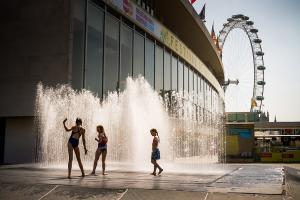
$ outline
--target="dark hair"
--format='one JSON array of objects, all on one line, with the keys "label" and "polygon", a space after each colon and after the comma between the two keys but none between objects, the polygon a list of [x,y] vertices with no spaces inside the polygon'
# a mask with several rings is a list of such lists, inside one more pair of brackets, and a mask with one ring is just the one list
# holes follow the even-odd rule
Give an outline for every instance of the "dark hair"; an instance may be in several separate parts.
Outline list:
[{"label": "dark hair", "polygon": [[97,128],[98,129],[99,128],[104,134],[104,127],[102,125],[98,125]]},{"label": "dark hair", "polygon": [[155,128],[153,128],[149,131],[151,132],[155,132],[157,135],[160,140],[158,132]]},{"label": "dark hair", "polygon": [[150,132],[154,132],[158,134],[157,130],[154,128],[153,127],[150,131]]},{"label": "dark hair", "polygon": [[82,124],[82,119],[81,118],[77,118],[76,121],[76,125]]}]

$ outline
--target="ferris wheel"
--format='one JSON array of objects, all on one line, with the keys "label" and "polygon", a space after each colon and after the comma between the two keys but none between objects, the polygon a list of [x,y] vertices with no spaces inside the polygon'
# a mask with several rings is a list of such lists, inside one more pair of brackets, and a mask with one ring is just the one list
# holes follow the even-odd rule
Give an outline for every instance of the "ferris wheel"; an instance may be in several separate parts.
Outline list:
[{"label": "ferris wheel", "polygon": [[[242,110],[248,109],[252,112],[256,112],[260,113],[262,109],[264,97],[264,87],[266,83],[264,79],[264,73],[265,69],[263,56],[264,56],[261,45],[262,40],[258,36],[258,29],[254,28],[254,21],[249,21],[249,17],[239,14],[228,18],[226,23],[223,24],[223,27],[218,36],[219,47],[222,51],[222,60],[224,65],[225,77],[224,90],[226,90],[229,84],[233,83],[241,85],[245,85],[244,88],[239,88],[231,85],[230,89],[238,91],[235,93],[227,94],[227,90],[224,96],[230,96],[227,98],[239,98],[236,96],[243,96],[243,93],[248,93],[246,99],[239,99],[237,102],[246,104]],[[235,38],[235,34],[244,39],[240,40],[248,45],[237,50],[237,43],[239,38]],[[246,51],[248,52],[248,57],[236,65],[235,61],[240,60],[247,54]],[[233,43],[233,45],[227,48],[227,43]],[[237,77],[230,77],[235,73]],[[227,52],[232,50],[236,53],[229,52]],[[232,80],[232,78],[236,78],[236,80]],[[239,30],[242,33],[238,33]]]}]

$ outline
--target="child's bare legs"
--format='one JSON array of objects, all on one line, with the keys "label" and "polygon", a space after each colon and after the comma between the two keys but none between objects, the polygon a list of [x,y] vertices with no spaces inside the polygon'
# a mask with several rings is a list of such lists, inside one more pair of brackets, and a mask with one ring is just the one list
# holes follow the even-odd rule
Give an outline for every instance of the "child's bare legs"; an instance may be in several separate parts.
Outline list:
[{"label": "child's bare legs", "polygon": [[151,162],[154,166],[154,169],[152,175],[154,175],[155,177],[156,173],[156,170],[158,167],[159,171],[158,175],[162,173],[163,169],[159,166],[156,160],[152,159],[151,158]]},{"label": "child's bare legs", "polygon": [[78,163],[79,166],[82,174],[82,177],[86,176],[85,175],[83,168],[83,167],[80,156],[80,152],[78,147],[75,147],[74,150]]},{"label": "child's bare legs", "polygon": [[71,171],[72,167],[73,153],[73,148],[71,144],[69,142],[68,144],[68,152],[69,156],[68,165],[68,178],[71,178]]},{"label": "child's bare legs", "polygon": [[97,149],[95,153],[95,158],[94,163],[93,170],[91,174],[93,174],[94,176],[95,172],[99,158],[101,154],[101,150],[99,149]]},{"label": "child's bare legs", "polygon": [[107,173],[105,173],[105,168],[106,164],[105,163],[107,152],[106,148],[105,150],[102,151],[102,173],[103,175],[107,175]]},{"label": "child's bare legs", "polygon": [[159,171],[158,175],[160,175],[163,171],[163,170],[157,163],[158,169],[159,167]]},{"label": "child's bare legs", "polygon": [[154,168],[153,171],[152,175],[154,175],[155,177],[156,173],[156,168],[157,170],[156,161],[153,159],[151,159],[151,163],[152,163]]}]

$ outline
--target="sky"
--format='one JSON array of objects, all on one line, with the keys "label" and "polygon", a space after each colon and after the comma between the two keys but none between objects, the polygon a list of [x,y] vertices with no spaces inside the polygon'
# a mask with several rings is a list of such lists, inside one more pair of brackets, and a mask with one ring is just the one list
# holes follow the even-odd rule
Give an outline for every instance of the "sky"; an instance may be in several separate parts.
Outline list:
[{"label": "sky", "polygon": [[209,0],[205,1],[201,0],[197,0],[193,5],[198,14],[206,2],[206,26],[210,32],[213,21],[216,34],[221,30],[223,25],[230,16],[237,14],[243,14],[249,17],[254,23],[254,27],[259,30],[258,35],[262,42],[262,49],[265,54],[264,59],[266,68],[265,73],[265,80],[266,82],[264,95],[265,99],[263,102],[265,111],[269,111],[270,115],[270,121],[274,121],[274,117],[276,116],[277,121],[300,121],[300,35],[300,0]]}]

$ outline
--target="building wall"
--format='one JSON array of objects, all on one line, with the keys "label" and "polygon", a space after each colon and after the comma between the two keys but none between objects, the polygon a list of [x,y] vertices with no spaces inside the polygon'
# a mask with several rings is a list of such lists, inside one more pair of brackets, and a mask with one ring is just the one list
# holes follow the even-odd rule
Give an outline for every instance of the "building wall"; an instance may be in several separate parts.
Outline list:
[{"label": "building wall", "polygon": [[69,34],[70,22],[69,24],[70,6],[68,0],[45,0],[41,1],[35,0],[18,1],[14,0],[6,0],[0,2],[0,18],[1,22],[0,37],[1,44],[0,47],[0,61],[1,65],[0,82],[1,99],[0,108],[0,116],[8,117],[9,116],[33,116],[36,87],[37,83],[41,82],[47,85],[54,85],[58,83],[68,83],[68,73],[69,69],[68,64]]},{"label": "building wall", "polygon": [[0,89],[1,93],[0,104],[0,109],[1,127],[5,127],[5,132],[1,130],[1,145],[3,138],[5,138],[0,157],[4,163],[21,163],[32,162],[33,158],[33,151],[35,148],[35,132],[33,128],[33,121],[36,88],[39,81],[48,86],[69,82],[69,54],[70,24],[70,4],[69,0],[28,0],[24,1],[12,0],[5,0],[0,2],[0,22],[1,26],[0,31]]},{"label": "building wall", "polygon": [[29,163],[34,161],[37,135],[34,127],[34,122],[33,117],[15,117],[13,118],[6,118],[6,123],[4,151],[4,163],[7,164],[25,163]]},{"label": "building wall", "polygon": [[5,137],[5,124],[6,126],[5,120],[4,118],[0,118],[0,164],[3,164],[4,162],[4,153]]}]

